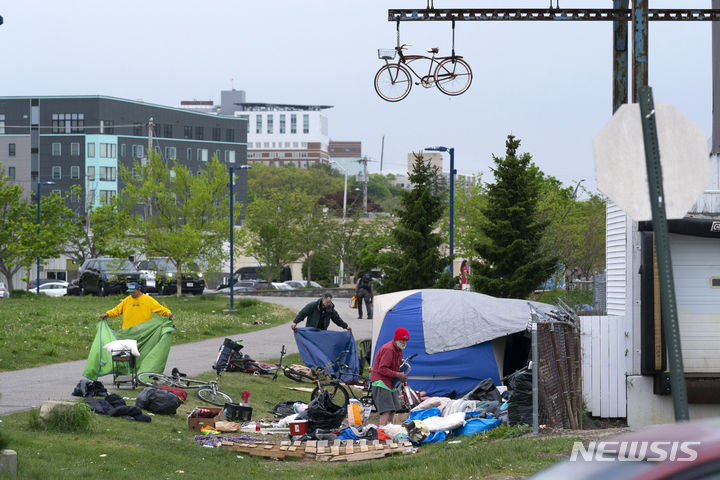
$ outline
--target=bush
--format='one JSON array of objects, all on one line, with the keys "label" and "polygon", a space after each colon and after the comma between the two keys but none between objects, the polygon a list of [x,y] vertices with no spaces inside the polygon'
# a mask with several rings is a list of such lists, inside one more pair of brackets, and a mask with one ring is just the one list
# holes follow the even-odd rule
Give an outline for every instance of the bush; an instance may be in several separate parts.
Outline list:
[{"label": "bush", "polygon": [[96,420],[89,406],[83,402],[77,402],[73,407],[65,408],[55,408],[50,411],[46,420],[40,419],[39,410],[32,410],[29,423],[29,429],[52,431],[63,433],[86,433],[94,431],[96,426]]},{"label": "bush", "polygon": [[19,298],[36,298],[36,294],[34,294],[26,290],[20,289],[13,289],[10,293],[10,298],[16,299]]}]

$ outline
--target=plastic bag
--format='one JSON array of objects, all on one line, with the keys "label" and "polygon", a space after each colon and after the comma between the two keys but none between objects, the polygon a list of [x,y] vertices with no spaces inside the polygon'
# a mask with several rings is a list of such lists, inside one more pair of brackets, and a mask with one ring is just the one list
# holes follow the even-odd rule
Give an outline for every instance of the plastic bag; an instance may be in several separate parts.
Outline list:
[{"label": "plastic bag", "polygon": [[509,424],[512,425],[524,424],[533,425],[532,416],[533,409],[532,404],[532,371],[525,369],[517,371],[505,378],[504,382],[508,387],[509,399],[508,414]]},{"label": "plastic bag", "polygon": [[317,429],[331,430],[336,429],[342,424],[348,412],[344,406],[333,405],[329,393],[323,389],[315,399],[311,401],[306,410],[297,415],[296,419],[304,419],[308,420],[308,432],[313,432]]},{"label": "plastic bag", "polygon": [[463,398],[471,400],[486,401],[501,401],[501,396],[491,378],[486,378],[479,383],[470,393],[466,394]]},{"label": "plastic bag", "polygon": [[166,414],[170,415],[175,414],[177,409],[182,404],[177,395],[167,390],[151,387],[147,387],[136,397],[136,406],[156,414]]}]

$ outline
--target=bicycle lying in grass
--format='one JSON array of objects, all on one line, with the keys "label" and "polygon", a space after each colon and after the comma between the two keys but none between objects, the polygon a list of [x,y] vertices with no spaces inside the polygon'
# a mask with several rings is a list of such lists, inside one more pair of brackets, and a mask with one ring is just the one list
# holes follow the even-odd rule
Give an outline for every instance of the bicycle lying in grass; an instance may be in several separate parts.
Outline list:
[{"label": "bicycle lying in grass", "polygon": [[233,403],[233,399],[228,395],[218,389],[218,381],[220,377],[219,372],[215,380],[205,381],[188,378],[174,368],[170,376],[159,373],[146,372],[138,374],[138,382],[143,385],[151,387],[165,386],[186,389],[197,389],[197,396],[202,400],[208,403],[219,406],[223,406],[227,403]]},{"label": "bicycle lying in grass", "polygon": [[[286,377],[299,382],[315,383],[315,387],[311,393],[311,401],[317,397],[323,390],[327,391],[333,404],[344,407],[348,404],[351,397],[357,399],[362,406],[374,406],[370,392],[370,379],[359,375],[351,370],[348,365],[340,363],[340,359],[346,355],[349,351],[342,351],[334,361],[323,367],[315,367],[310,374],[286,366],[283,371]],[[356,394],[354,386],[362,388],[363,394],[359,398]],[[344,380],[352,376],[352,381]]]},{"label": "bicycle lying in grass", "polygon": [[[414,83],[430,89],[434,84],[443,94],[454,96],[464,93],[469,87],[472,81],[472,72],[470,67],[459,55],[437,57],[438,48],[429,48],[430,57],[422,55],[406,55],[402,52],[410,44],[404,44],[393,49],[378,49],[378,56],[387,63],[377,71],[374,82],[375,90],[382,99],[391,102],[396,102],[402,100],[409,94],[413,84],[413,76],[418,80]],[[426,74],[421,75],[414,70],[411,64],[418,65],[423,59],[429,62]],[[395,59],[396,53],[399,59],[395,62],[390,61]]]}]

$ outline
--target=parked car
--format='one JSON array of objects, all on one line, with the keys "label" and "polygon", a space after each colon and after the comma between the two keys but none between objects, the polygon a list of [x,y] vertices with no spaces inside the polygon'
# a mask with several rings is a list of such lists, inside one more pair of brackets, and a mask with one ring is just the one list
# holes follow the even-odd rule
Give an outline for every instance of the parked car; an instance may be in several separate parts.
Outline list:
[{"label": "parked car", "polygon": [[3,282],[0,282],[0,298],[9,298],[10,294],[8,289]]},{"label": "parked car", "polygon": [[309,282],[305,280],[288,280],[282,283],[289,285],[294,289],[309,288],[324,288],[320,284],[314,281]]},{"label": "parked car", "polygon": [[[167,258],[151,258],[146,260],[138,261],[136,265],[141,275],[141,278],[148,292],[157,292],[164,295],[173,294],[177,292],[177,270],[172,261]],[[182,293],[191,293],[195,295],[202,294],[205,287],[205,282],[203,274],[196,265],[191,263],[183,266],[182,281]]]},{"label": "parked car", "polygon": [[81,289],[79,283],[79,277],[78,279],[74,279],[70,282],[69,283],[67,287],[67,291],[66,295],[71,296],[77,296],[81,295]]},{"label": "parked car", "polygon": [[[68,282],[62,281],[50,281],[52,282],[41,283],[39,290],[40,294],[44,294],[48,296],[55,297],[65,296],[67,293]],[[30,292],[35,294],[37,293],[37,289],[31,289]]]},{"label": "parked car", "polygon": [[127,288],[127,283],[132,282],[142,283],[140,278],[140,274],[134,264],[126,259],[106,258],[87,259],[80,268],[79,284],[82,295],[91,293],[103,296],[114,293],[124,293]]},{"label": "parked car", "polygon": [[[236,281],[245,280],[259,280],[266,281],[264,276],[263,267],[259,265],[242,267],[235,271],[235,277]],[[278,282],[283,282],[291,279],[291,272],[289,266],[284,266],[273,281]]]},{"label": "parked car", "polygon": [[272,288],[276,289],[277,290],[294,290],[295,288],[285,283],[276,282],[272,282],[271,284]]},{"label": "parked car", "polygon": [[[28,290],[36,290],[37,281],[36,280],[32,280],[28,282],[27,287]],[[54,282],[58,280],[53,279],[40,279],[40,285],[42,285],[49,282]]]},{"label": "parked car", "polygon": [[[233,290],[234,293],[241,293],[254,292],[262,289],[267,287],[269,285],[267,283],[254,280],[244,280],[235,282],[234,281]],[[216,291],[217,294],[230,294],[230,289],[228,285],[220,285]]]}]

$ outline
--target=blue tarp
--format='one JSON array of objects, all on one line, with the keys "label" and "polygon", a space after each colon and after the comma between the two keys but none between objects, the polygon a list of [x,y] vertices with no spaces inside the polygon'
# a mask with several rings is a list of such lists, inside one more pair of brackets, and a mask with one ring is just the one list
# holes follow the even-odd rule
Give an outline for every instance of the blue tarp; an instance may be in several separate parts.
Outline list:
[{"label": "blue tarp", "polygon": [[[306,366],[312,368],[329,366],[335,361],[340,353],[344,351],[348,351],[338,362],[349,367],[344,369],[342,379],[346,381],[356,380],[359,373],[358,355],[354,337],[351,331],[331,331],[312,328],[296,328],[295,333],[295,339],[302,359]],[[335,374],[338,370],[333,366],[330,370]]]},{"label": "blue tarp", "polygon": [[[431,354],[426,353],[422,316],[422,292],[416,292],[399,301],[391,310],[386,313],[374,348],[376,352],[383,345],[392,340],[396,328],[403,327],[409,330],[410,339],[403,353],[405,358],[413,354],[419,354],[411,362],[411,370],[408,383],[415,391],[426,391],[429,396],[445,396],[454,391],[458,395],[463,395],[473,389],[482,379],[491,378],[497,386],[501,384],[500,377],[490,341],[459,349]],[[450,322],[447,328],[456,328]]]}]

